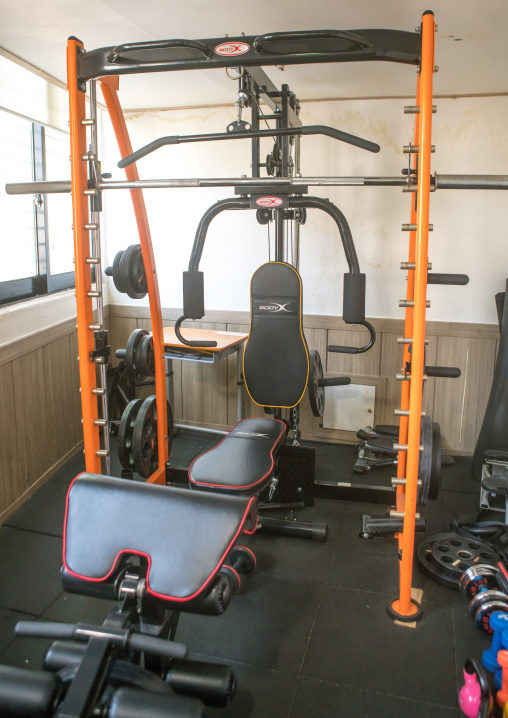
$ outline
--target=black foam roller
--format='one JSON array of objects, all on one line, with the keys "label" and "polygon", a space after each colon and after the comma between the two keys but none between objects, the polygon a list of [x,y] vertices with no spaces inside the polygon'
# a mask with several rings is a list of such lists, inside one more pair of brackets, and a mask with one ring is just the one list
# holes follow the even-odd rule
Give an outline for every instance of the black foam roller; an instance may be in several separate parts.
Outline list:
[{"label": "black foam roller", "polygon": [[355,274],[345,273],[344,278],[343,305],[343,320],[349,324],[358,324],[365,321],[365,301],[366,275],[362,273]]},{"label": "black foam roller", "polygon": [[201,319],[204,315],[205,311],[204,306],[204,277],[203,272],[197,271],[190,272],[185,270],[183,273],[183,312],[185,317],[191,319]]},{"label": "black foam roller", "polygon": [[[484,460],[484,451],[489,450],[508,450],[508,321],[503,321],[501,327],[498,355],[494,371],[493,381],[485,414],[473,456],[472,471],[474,478],[480,479]],[[508,280],[507,280],[502,316],[508,316]]]}]

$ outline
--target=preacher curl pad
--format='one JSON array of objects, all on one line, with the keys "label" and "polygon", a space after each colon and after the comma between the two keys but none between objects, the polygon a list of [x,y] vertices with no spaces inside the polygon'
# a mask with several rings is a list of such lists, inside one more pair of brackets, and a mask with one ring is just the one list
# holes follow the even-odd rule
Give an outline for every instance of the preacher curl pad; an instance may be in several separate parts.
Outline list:
[{"label": "preacher curl pad", "polygon": [[301,279],[297,271],[288,264],[280,262],[270,262],[261,266],[254,274],[251,281],[251,327],[244,354],[243,366],[246,388],[253,401],[260,406],[290,408],[296,406],[302,398],[307,384],[309,365],[308,352],[302,326],[302,290]]}]

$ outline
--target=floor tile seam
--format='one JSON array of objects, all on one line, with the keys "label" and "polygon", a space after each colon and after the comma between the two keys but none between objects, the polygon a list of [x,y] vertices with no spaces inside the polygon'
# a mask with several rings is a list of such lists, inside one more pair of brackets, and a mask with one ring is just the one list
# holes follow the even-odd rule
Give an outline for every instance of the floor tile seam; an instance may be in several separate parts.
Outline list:
[{"label": "floor tile seam", "polygon": [[384,693],[375,689],[361,688],[350,683],[343,683],[336,681],[331,681],[316,675],[310,674],[298,674],[298,681],[312,680],[326,684],[341,689],[347,689],[357,691],[361,696],[363,702],[364,698],[368,696],[379,696],[385,698],[390,698],[412,702],[416,705],[424,705],[432,707],[436,706],[448,708],[457,708],[458,704],[454,702],[446,703],[431,703],[424,700],[418,700],[411,696],[398,693]]},{"label": "floor tile seam", "polygon": [[309,632],[298,671],[297,675],[300,676],[303,668],[310,643],[311,642],[318,616],[323,600],[324,595],[327,584],[323,585],[318,603]]},{"label": "floor tile seam", "polygon": [[[386,593],[377,591],[372,591],[367,589],[363,589],[352,587],[348,587],[348,592],[356,592],[373,595],[382,596],[386,596]],[[435,599],[429,598],[424,598],[425,604],[434,604],[438,606],[447,606],[451,608],[451,603],[447,600],[444,602]],[[343,589],[345,587],[332,584],[325,584],[325,588],[339,589]]]},{"label": "floor tile seam", "polygon": [[3,524],[8,528],[32,534],[40,535],[55,538],[62,540],[63,536],[59,534],[52,533],[45,531],[37,530],[27,527],[23,527],[8,525]]},{"label": "floor tile seam", "polygon": [[225,658],[221,656],[212,655],[201,651],[191,651],[192,655],[197,657],[206,658],[214,661],[215,662],[219,661],[222,665],[224,663],[233,668],[236,666],[250,668],[264,671],[284,677],[298,679],[298,674],[295,672],[282,670],[282,669],[265,666],[258,663],[251,663],[234,659]]}]

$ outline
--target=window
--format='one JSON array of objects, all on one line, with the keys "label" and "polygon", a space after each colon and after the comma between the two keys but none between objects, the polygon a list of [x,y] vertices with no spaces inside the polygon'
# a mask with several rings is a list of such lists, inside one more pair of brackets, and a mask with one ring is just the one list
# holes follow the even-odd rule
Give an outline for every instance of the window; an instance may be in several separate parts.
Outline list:
[{"label": "window", "polygon": [[0,109],[0,305],[69,288],[74,286],[72,217],[71,194],[33,195],[7,195],[4,189],[6,183],[70,179],[69,134],[36,123]]}]

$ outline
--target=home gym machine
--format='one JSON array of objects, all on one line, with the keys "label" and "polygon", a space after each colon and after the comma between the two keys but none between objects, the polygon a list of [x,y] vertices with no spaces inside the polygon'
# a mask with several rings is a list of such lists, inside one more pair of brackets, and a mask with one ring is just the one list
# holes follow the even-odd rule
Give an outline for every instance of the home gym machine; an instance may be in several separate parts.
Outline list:
[{"label": "home gym machine", "polygon": [[[33,193],[72,192],[73,210],[79,356],[86,471],[95,474],[109,473],[108,419],[104,368],[110,351],[104,327],[101,284],[100,225],[102,192],[129,188],[134,205],[150,307],[153,340],[157,449],[148,483],[165,484],[168,443],[166,384],[162,322],[157,275],[142,189],[165,188],[233,187],[239,190],[250,187],[249,196],[275,196],[287,203],[276,208],[277,242],[283,257],[283,212],[303,212],[298,188],[332,186],[396,186],[411,194],[411,222],[404,228],[409,232],[410,246],[408,261],[401,266],[407,273],[406,324],[404,338],[403,377],[395,515],[391,517],[391,530],[395,532],[401,553],[400,570],[400,597],[393,605],[394,615],[411,620],[421,613],[410,597],[419,467],[427,283],[431,282],[428,272],[429,194],[431,190],[465,188],[508,189],[508,176],[430,175],[430,168],[435,25],[433,14],[427,11],[417,32],[378,30],[281,32],[257,36],[131,43],[86,52],[81,41],[71,37],[68,44],[68,82],[70,103],[71,181],[43,182],[7,186],[8,193]],[[417,103],[404,111],[416,116],[416,142],[407,148],[411,160],[408,170],[401,177],[299,177],[289,166],[289,136],[294,138],[296,158],[300,136],[317,131],[300,125],[295,107],[288,102],[287,126],[265,131],[254,120],[250,126],[238,124],[223,136],[229,140],[250,137],[255,151],[257,141],[266,134],[276,137],[279,148],[265,161],[270,177],[255,176],[256,169],[262,164],[254,157],[252,178],[169,179],[140,180],[135,164],[125,167],[127,181],[114,181],[102,174],[98,158],[96,88],[99,82],[123,157],[133,154],[117,95],[119,75],[194,69],[242,68],[240,83],[250,77],[259,89],[259,102],[266,104],[278,122],[281,112],[280,93],[260,67],[266,66],[356,61],[389,61],[411,65],[418,69]],[[200,141],[198,136],[166,138],[166,144]],[[286,167],[288,176],[277,176],[278,163]],[[86,113],[86,93],[89,86],[90,112]],[[96,268],[94,288],[91,269]],[[435,280],[446,282],[448,275]],[[327,135],[330,129],[317,129]]]}]

